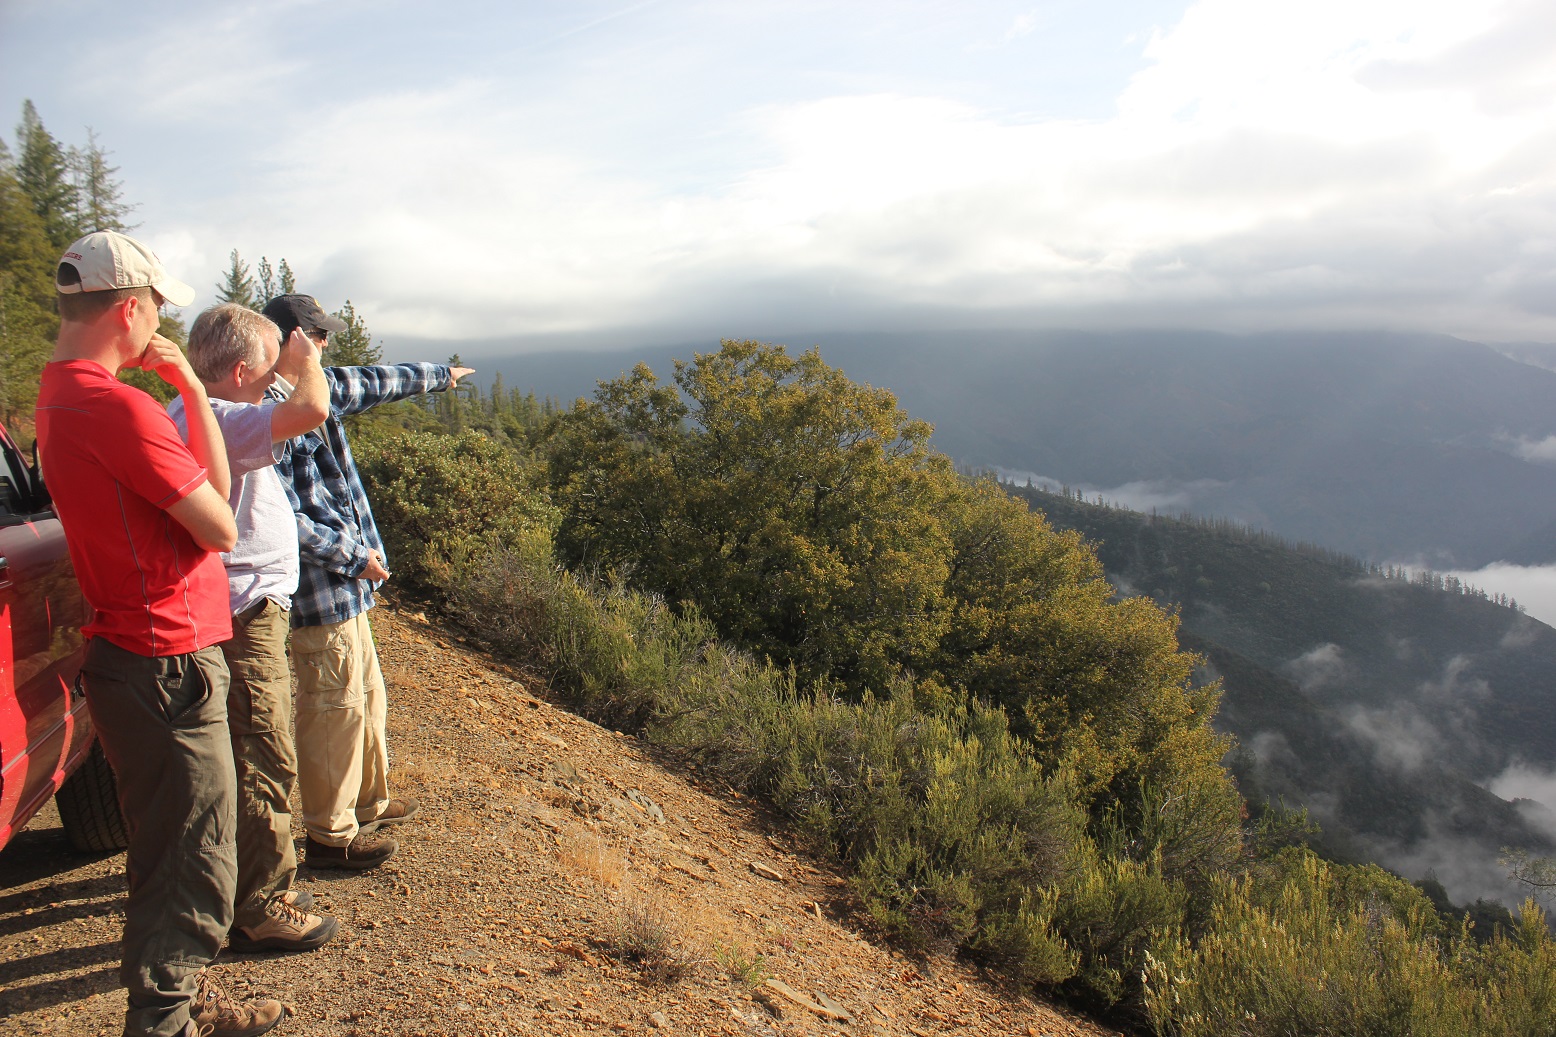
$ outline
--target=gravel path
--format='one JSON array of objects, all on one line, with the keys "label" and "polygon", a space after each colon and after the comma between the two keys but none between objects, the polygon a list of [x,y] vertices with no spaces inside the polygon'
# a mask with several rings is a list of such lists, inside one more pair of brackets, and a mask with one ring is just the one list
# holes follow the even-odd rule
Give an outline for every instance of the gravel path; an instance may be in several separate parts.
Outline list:
[{"label": "gravel path", "polygon": [[[279,997],[294,1013],[274,1033],[361,1037],[380,1034],[950,1034],[1105,1035],[1113,1032],[1003,987],[987,974],[948,958],[909,959],[870,939],[838,874],[803,857],[778,823],[728,789],[707,789],[659,764],[645,745],[554,707],[533,675],[497,662],[458,633],[387,604],[372,613],[390,696],[392,787],[422,799],[422,814],[394,830],[403,849],[382,868],[362,873],[300,870],[299,882],[343,923],[336,939],[315,953],[222,956],[219,968],[235,991]],[[70,851],[51,805],[0,856],[0,1033],[119,1035],[124,999],[115,982],[124,890],[123,857],[85,858]]]}]

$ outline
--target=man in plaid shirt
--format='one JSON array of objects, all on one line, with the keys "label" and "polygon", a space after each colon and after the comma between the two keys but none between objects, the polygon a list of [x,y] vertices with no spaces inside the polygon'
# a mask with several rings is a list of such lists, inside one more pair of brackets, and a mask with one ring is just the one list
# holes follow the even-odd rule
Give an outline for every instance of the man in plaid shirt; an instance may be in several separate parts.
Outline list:
[{"label": "man in plaid shirt", "polygon": [[[307,831],[306,860],[310,867],[372,868],[390,858],[399,846],[394,839],[377,834],[378,827],[408,820],[419,808],[415,799],[389,797],[386,737],[386,691],[366,613],[375,605],[374,590],[389,577],[384,548],[346,438],[340,417],[423,393],[448,390],[472,369],[420,363],[363,367],[326,367],[331,412],[322,427],[287,442],[277,468],[296,514],[300,544],[300,583],[293,600],[291,645],[298,686],[296,735],[299,786]],[[280,327],[282,341],[298,326],[323,346],[329,332],[346,330],[343,321],[327,315],[311,296],[286,294],[269,302],[263,313]]]}]

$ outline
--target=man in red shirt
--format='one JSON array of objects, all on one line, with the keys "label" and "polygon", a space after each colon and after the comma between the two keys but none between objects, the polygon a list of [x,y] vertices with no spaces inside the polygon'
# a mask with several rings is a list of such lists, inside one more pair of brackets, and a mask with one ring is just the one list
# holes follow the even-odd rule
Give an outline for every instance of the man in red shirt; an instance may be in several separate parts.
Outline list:
[{"label": "man in red shirt", "polygon": [[[70,245],[55,274],[61,325],[53,360],[44,369],[36,411],[41,464],[84,596],[94,609],[81,681],[99,739],[113,767],[130,838],[127,856],[128,890],[120,979],[128,991],[125,1035],[254,1037],[271,1029],[282,1016],[279,1002],[234,1003],[205,973],[232,921],[236,866],[235,773],[225,713],[228,675],[219,644],[232,636],[225,569],[217,552],[231,549],[238,533],[227,500],[231,483],[224,446],[203,386],[176,344],[157,334],[161,303],[189,304],[193,289],[169,277],[149,248],[122,234],[98,231]],[[116,371],[137,367],[153,371],[179,391],[191,430],[187,446],[164,409],[150,396],[117,380]]]}]

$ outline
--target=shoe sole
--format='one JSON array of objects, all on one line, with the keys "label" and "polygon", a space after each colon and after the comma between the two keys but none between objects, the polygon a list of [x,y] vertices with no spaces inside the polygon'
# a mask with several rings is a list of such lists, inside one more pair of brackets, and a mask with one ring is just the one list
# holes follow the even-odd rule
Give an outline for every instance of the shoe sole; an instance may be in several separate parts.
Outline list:
[{"label": "shoe sole", "polygon": [[367,870],[380,866],[395,855],[391,853],[380,857],[365,859],[338,859],[330,858],[316,861],[311,858],[306,859],[307,866],[313,870],[326,869]]},{"label": "shoe sole", "polygon": [[358,832],[370,834],[381,827],[401,824],[413,819],[419,814],[419,807],[411,813],[390,818],[382,818],[363,824],[359,825]]},{"label": "shoe sole", "polygon": [[240,953],[269,950],[292,951],[305,951],[315,949],[332,939],[338,933],[338,919],[328,916],[322,923],[298,940],[289,940],[278,937],[269,937],[255,941],[238,931],[229,934],[229,948]]}]

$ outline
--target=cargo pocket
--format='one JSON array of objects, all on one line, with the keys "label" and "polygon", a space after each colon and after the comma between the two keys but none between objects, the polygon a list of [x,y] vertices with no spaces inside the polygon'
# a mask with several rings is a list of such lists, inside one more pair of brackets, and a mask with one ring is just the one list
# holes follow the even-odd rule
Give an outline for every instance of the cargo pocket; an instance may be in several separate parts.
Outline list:
[{"label": "cargo pocket", "polygon": [[338,626],[301,628],[293,631],[291,648],[298,679],[298,711],[317,712],[345,708],[362,708],[364,698],[360,680],[356,678],[354,653],[349,639]]}]

